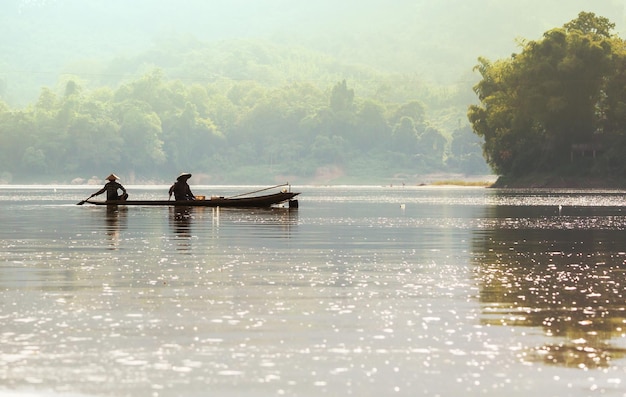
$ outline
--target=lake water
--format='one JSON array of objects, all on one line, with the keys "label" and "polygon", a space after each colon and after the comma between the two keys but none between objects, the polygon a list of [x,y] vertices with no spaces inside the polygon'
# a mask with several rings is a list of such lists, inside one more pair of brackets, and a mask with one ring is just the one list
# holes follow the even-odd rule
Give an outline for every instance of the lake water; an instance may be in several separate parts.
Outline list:
[{"label": "lake water", "polygon": [[[299,209],[243,210],[196,208],[185,210],[157,207],[107,208],[75,204],[100,187],[0,187],[0,397],[65,396],[490,396],[625,396],[626,392],[626,202],[623,191],[509,191],[475,188],[391,187],[292,187],[301,192]],[[166,198],[167,187],[128,187],[132,198]],[[196,194],[235,195],[256,187],[193,187]]]}]

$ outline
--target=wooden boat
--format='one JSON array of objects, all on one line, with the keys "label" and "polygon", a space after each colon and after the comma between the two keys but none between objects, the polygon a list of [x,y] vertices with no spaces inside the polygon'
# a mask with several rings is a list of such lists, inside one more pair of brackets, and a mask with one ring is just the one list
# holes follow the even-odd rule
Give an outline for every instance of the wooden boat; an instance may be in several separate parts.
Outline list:
[{"label": "wooden boat", "polygon": [[88,199],[83,202],[95,205],[112,205],[135,206],[171,206],[200,207],[217,207],[240,208],[266,208],[283,203],[288,202],[290,208],[298,208],[298,201],[292,199],[301,193],[282,191],[274,194],[244,197],[221,197],[215,196],[204,199],[204,196],[196,196],[201,199],[181,201],[171,200],[141,200],[107,201]]}]

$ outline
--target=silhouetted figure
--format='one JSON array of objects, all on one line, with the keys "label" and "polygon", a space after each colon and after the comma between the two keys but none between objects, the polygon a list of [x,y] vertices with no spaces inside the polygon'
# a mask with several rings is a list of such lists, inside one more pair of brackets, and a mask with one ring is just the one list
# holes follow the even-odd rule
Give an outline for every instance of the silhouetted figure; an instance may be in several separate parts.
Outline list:
[{"label": "silhouetted figure", "polygon": [[195,197],[190,188],[187,181],[193,175],[189,173],[182,173],[177,177],[177,181],[170,187],[169,192],[170,199],[173,193],[176,201],[195,200]]},{"label": "silhouetted figure", "polygon": [[[117,180],[120,179],[114,174],[110,174],[106,179],[108,181],[102,189],[92,194],[90,198],[101,194],[105,192],[107,193],[107,201],[113,201],[126,200],[128,197],[126,190]],[[119,191],[123,192],[120,196]]]}]

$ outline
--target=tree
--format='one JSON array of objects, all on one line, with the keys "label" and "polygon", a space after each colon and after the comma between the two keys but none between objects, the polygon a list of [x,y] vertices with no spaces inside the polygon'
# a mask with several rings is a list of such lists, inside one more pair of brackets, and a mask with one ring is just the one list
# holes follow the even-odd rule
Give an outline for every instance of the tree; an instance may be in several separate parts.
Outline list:
[{"label": "tree", "polygon": [[450,154],[447,160],[447,164],[455,171],[467,174],[488,174],[488,169],[481,155],[481,139],[475,134],[474,134],[469,126],[464,126],[453,131],[450,146]]},{"label": "tree", "polygon": [[578,18],[558,28],[546,32],[541,40],[526,42],[521,53],[513,55],[510,59],[492,62],[480,57],[476,70],[480,72],[482,79],[474,88],[481,104],[469,106],[468,117],[476,134],[484,138],[484,156],[497,173],[520,175],[535,171],[551,171],[568,162],[572,144],[593,142],[595,134],[602,125],[601,110],[607,82],[614,71],[613,55],[616,41],[608,35],[613,25],[603,18],[590,13],[581,13]]},{"label": "tree", "polygon": [[323,136],[318,136],[313,144],[311,148],[311,153],[317,162],[323,165],[328,164],[335,164],[342,163],[345,150],[345,141],[342,137],[336,136],[329,137]]},{"label": "tree", "polygon": [[203,164],[208,165],[211,155],[220,149],[222,145],[223,135],[219,133],[214,123],[208,118],[202,118],[198,112],[195,105],[187,102],[184,109],[176,115],[170,118],[166,131],[164,131],[164,136],[166,152],[169,160],[180,169],[189,169],[192,167],[197,167]]},{"label": "tree", "polygon": [[354,95],[354,89],[348,89],[347,86],[346,79],[341,82],[336,84],[333,88],[331,92],[330,103],[330,107],[334,112],[353,111]]},{"label": "tree", "polygon": [[391,137],[391,132],[385,114],[385,107],[381,104],[372,100],[365,100],[359,107],[356,117],[356,126],[357,138],[354,143],[356,147],[362,150],[367,151],[377,148],[386,147]]},{"label": "tree", "polygon": [[66,170],[94,173],[107,169],[117,169],[120,165],[124,149],[119,126],[114,120],[107,103],[96,101],[82,100],[75,116],[67,127],[67,134],[70,141],[70,155],[67,159]]},{"label": "tree", "polygon": [[25,151],[22,159],[22,163],[26,170],[33,172],[40,173],[46,170],[46,162],[45,155],[41,149],[37,149],[31,146],[25,149]]},{"label": "tree", "polygon": [[412,155],[416,154],[417,136],[418,135],[414,120],[410,117],[404,116],[399,120],[398,124],[394,127],[391,139],[391,149],[395,151]]},{"label": "tree", "polygon": [[418,136],[417,149],[417,154],[427,161],[432,168],[436,169],[442,167],[444,158],[444,153],[446,148],[447,140],[439,130],[429,126]]},{"label": "tree", "polygon": [[122,155],[122,164],[134,171],[136,170],[147,171],[154,171],[155,167],[164,163],[166,158],[163,148],[161,120],[157,114],[153,112],[148,104],[138,101],[126,101],[118,105],[118,110],[120,117],[120,135],[124,141],[124,145]]},{"label": "tree", "polygon": [[28,133],[31,129],[33,123],[31,114],[25,111],[4,111],[0,113],[0,172],[14,172],[18,171],[26,148],[30,146],[30,137]]},{"label": "tree", "polygon": [[576,19],[564,24],[564,28],[570,31],[578,31],[584,34],[589,34],[607,37],[607,38],[611,37],[611,31],[615,28],[615,24],[608,19],[604,17],[597,16],[593,13],[587,12],[581,12]]},{"label": "tree", "polygon": [[391,120],[394,124],[398,123],[402,118],[407,117],[412,119],[414,123],[423,123],[425,116],[425,110],[423,104],[417,101],[411,101],[400,106],[392,115]]}]

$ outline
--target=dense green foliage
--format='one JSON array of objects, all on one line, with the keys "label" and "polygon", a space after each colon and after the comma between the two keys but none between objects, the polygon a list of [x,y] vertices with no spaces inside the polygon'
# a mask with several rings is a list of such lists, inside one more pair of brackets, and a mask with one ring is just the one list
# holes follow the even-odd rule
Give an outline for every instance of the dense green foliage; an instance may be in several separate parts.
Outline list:
[{"label": "dense green foliage", "polygon": [[30,175],[65,180],[115,172],[133,181],[167,180],[184,170],[194,172],[200,181],[214,183],[250,183],[289,179],[293,181],[337,181],[344,174],[344,181],[381,181],[444,170],[485,172],[484,164],[479,161],[479,141],[468,128],[462,128],[449,136],[426,122],[424,106],[418,101],[384,102],[358,96],[345,80],[323,91],[309,83],[291,83],[278,88],[264,86],[253,81],[225,79],[203,84],[185,84],[178,80],[168,80],[158,68],[141,78],[122,85],[117,89],[103,88],[87,91],[73,78],[66,82],[63,92],[56,93],[47,88],[43,89],[36,103],[18,111],[4,104],[0,110],[0,168],[4,180],[16,182]]},{"label": "dense green foliage", "polygon": [[[433,173],[483,174],[489,172],[481,153],[481,137],[472,133],[465,114],[469,104],[478,103],[470,88],[478,79],[470,74],[477,55],[509,54],[518,35],[536,35],[547,26],[557,26],[584,7],[607,15],[621,15],[623,6],[619,0],[590,3],[586,0],[548,3],[541,0],[506,2],[491,0],[468,1],[384,0],[294,2],[290,0],[130,1],[87,2],[80,0],[7,0],[0,21],[6,30],[1,39],[4,57],[0,63],[0,164],[0,181],[60,182],[105,175],[113,171],[132,181],[167,180],[184,169],[202,177],[202,181],[234,183],[280,180],[347,183],[422,182],[421,175]],[[485,60],[485,70],[493,67]]]},{"label": "dense green foliage", "polygon": [[[475,132],[485,140],[484,152],[488,162],[499,175],[520,176],[532,173],[553,173],[568,175],[622,176],[626,168],[626,83],[626,42],[611,33],[615,26],[609,20],[591,13],[581,12],[578,17],[562,27],[547,31],[540,40],[524,42],[521,52],[507,59],[491,62],[483,58],[477,67],[483,79],[474,87],[481,104],[471,106],[468,115]],[[591,157],[595,149],[597,158]]]}]

